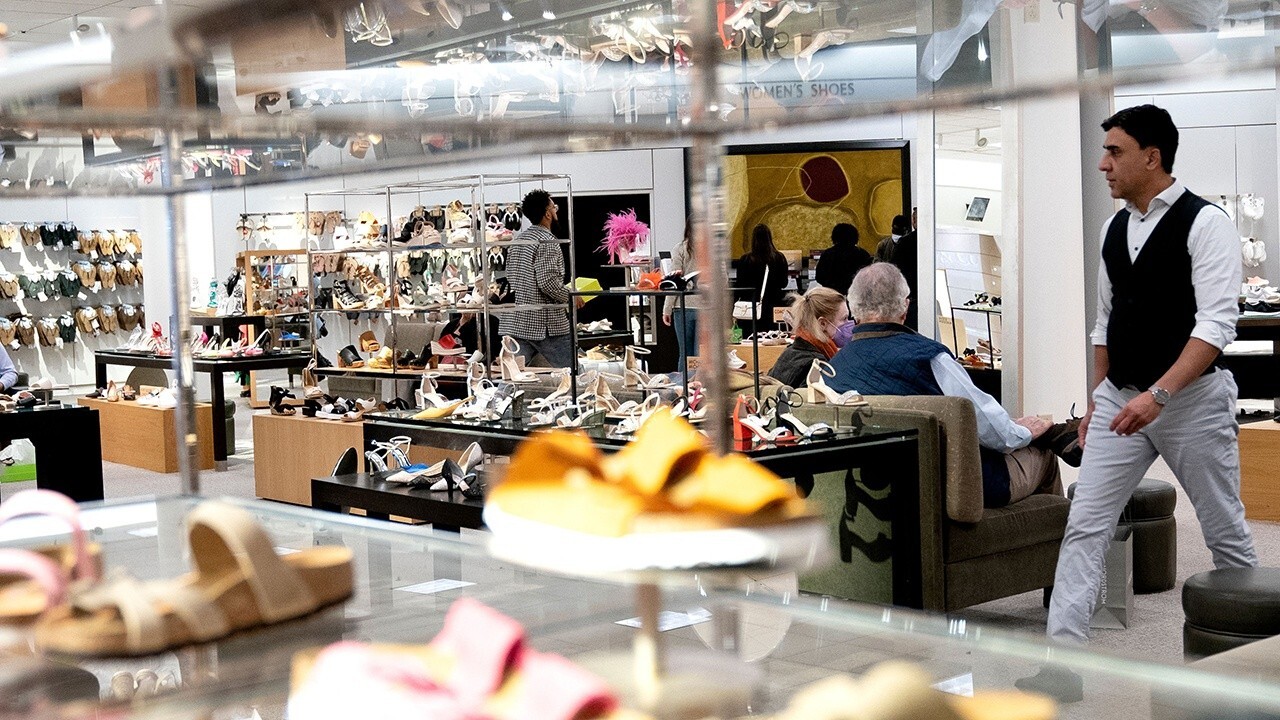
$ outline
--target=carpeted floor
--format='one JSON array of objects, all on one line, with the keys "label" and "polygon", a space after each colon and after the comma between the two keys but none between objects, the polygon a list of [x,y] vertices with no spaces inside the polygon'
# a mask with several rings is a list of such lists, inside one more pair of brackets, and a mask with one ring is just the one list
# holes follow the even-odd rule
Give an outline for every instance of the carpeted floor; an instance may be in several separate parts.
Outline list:
[{"label": "carpeted floor", "polygon": [[[1122,630],[1094,629],[1090,641],[1091,648],[1125,656],[1177,664],[1182,663],[1182,622],[1181,595],[1182,583],[1187,577],[1213,568],[1210,554],[1205,546],[1199,525],[1190,502],[1163,461],[1157,461],[1146,476],[1173,483],[1179,492],[1175,513],[1178,536],[1178,585],[1166,592],[1135,596],[1133,616],[1129,628]],[[995,628],[1043,634],[1047,616],[1042,604],[1042,594],[1038,591],[986,603],[956,613],[952,616]],[[1260,563],[1265,566],[1280,566],[1280,523],[1260,522],[1250,522]]]}]

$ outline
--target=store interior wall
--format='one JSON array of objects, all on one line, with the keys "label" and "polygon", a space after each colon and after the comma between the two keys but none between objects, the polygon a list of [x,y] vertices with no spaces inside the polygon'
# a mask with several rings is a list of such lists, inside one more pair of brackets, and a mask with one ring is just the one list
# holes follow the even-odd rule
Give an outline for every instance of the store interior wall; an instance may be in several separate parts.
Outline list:
[{"label": "store interior wall", "polygon": [[[60,315],[82,305],[98,306],[103,304],[144,303],[148,322],[166,317],[168,304],[158,297],[167,291],[167,250],[163,241],[167,234],[162,201],[154,198],[107,198],[62,197],[5,200],[3,220],[14,223],[70,220],[82,229],[137,229],[144,245],[143,252],[144,281],[142,288],[117,286],[116,290],[83,291],[84,298],[52,298],[43,302],[32,296],[20,300],[0,299],[0,316],[26,314],[36,318]],[[93,352],[100,349],[113,349],[127,342],[129,332],[120,331],[93,337],[78,333],[76,341],[62,346],[6,348],[17,367],[31,377],[50,376],[57,382],[75,385],[91,385],[94,380]],[[86,257],[65,249],[38,249],[16,247],[9,250],[0,250],[0,267],[16,275],[69,267],[70,262]]]},{"label": "store interior wall", "polygon": [[[1274,216],[1280,209],[1277,158],[1277,117],[1280,113],[1275,70],[1148,86],[1120,88],[1116,91],[1115,108],[1120,109],[1144,103],[1153,103],[1168,110],[1180,131],[1180,146],[1175,162],[1175,174],[1188,188],[1212,201],[1218,201],[1218,196],[1250,193],[1261,196],[1265,202],[1267,214],[1253,226],[1253,236],[1264,242],[1268,258],[1260,268],[1248,269],[1248,274],[1268,278],[1274,283],[1280,280],[1280,225]],[[1248,231],[1248,221],[1236,217],[1242,234]],[[1101,132],[1099,128],[1097,148],[1100,156]]]}]

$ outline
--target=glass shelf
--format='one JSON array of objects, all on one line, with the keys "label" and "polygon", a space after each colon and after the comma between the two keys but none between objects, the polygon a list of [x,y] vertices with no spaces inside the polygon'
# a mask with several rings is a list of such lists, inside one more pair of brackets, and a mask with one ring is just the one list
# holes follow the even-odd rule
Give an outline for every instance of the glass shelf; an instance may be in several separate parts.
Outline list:
[{"label": "glass shelf", "polygon": [[[628,654],[637,631],[623,623],[636,617],[634,585],[624,580],[586,579],[527,569],[488,557],[483,533],[456,534],[261,501],[230,501],[249,510],[269,533],[279,553],[333,543],[352,549],[356,594],[342,606],[302,620],[240,634],[218,642],[145,658],[73,661],[96,675],[105,697],[116,670],[147,668],[174,672],[181,686],[174,693],[112,706],[112,717],[182,718],[259,716],[268,720],[284,717],[293,653],[344,640],[393,643],[426,643],[441,629],[445,611],[458,597],[471,597],[517,620],[525,629],[531,647],[564,655],[590,668]],[[677,626],[660,634],[669,658],[716,658],[752,684],[750,707],[721,707],[724,718],[780,711],[801,686],[838,673],[860,674],[876,663],[896,658],[917,664],[938,684],[964,695],[975,690],[1011,690],[1014,679],[1036,673],[1047,652],[1038,636],[993,632],[977,624],[909,611],[797,594],[794,573],[722,572],[663,573],[662,605]],[[1270,683],[1061,647],[1053,656],[1083,676],[1085,700],[1058,708],[1060,718],[1145,718],[1193,703],[1217,719],[1280,713],[1280,688]],[[199,500],[190,496],[86,505],[82,518],[102,545],[107,565],[147,580],[178,576],[188,569],[184,516]],[[7,522],[0,537],[5,545],[36,545],[60,530],[36,518]],[[100,717],[95,710],[81,708],[58,717]],[[711,649],[736,646],[735,655]]]}]

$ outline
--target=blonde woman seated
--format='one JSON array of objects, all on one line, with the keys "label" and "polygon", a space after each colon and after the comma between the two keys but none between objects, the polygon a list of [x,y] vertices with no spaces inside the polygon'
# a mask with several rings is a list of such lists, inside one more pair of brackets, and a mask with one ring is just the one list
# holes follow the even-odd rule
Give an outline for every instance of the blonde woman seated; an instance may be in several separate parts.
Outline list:
[{"label": "blonde woman seated", "polygon": [[835,290],[823,287],[814,287],[801,296],[795,296],[788,313],[788,319],[793,329],[794,339],[791,345],[784,350],[768,374],[781,382],[794,388],[804,387],[807,383],[807,377],[815,359],[828,362],[844,344],[848,342],[852,328],[845,296]]}]

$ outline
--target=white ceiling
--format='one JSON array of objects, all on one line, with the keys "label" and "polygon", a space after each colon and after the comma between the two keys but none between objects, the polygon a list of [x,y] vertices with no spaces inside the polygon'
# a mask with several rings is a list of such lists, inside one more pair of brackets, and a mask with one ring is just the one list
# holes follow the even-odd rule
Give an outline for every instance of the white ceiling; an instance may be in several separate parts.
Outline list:
[{"label": "white ceiling", "polygon": [[[152,0],[0,0],[0,22],[7,24],[9,31],[8,41],[14,44],[44,44],[65,41],[79,23],[92,26],[98,22],[109,24],[122,21],[133,8],[154,6]],[[226,0],[179,0],[165,3],[174,17],[227,2]]]},{"label": "white ceiling", "polygon": [[[1000,108],[967,108],[959,110],[940,111],[935,114],[935,138],[938,149],[948,151],[986,155],[1000,155],[1002,142]],[[986,139],[985,147],[979,147],[979,138]]]}]

